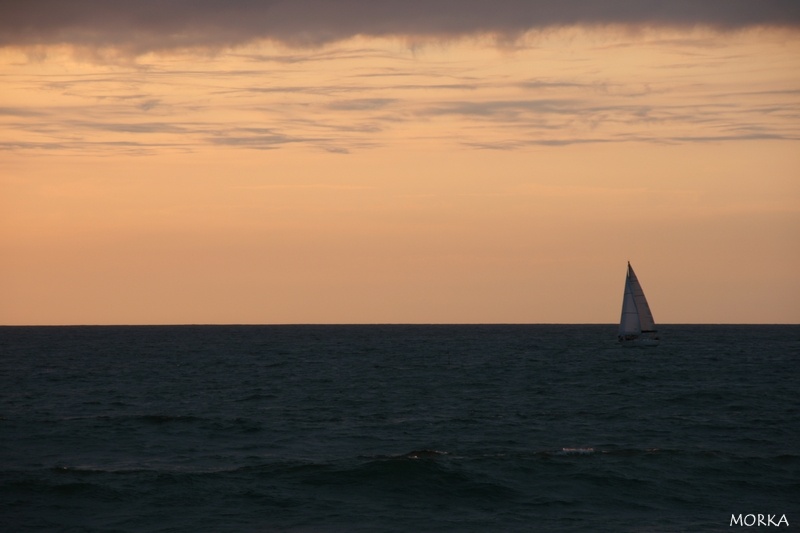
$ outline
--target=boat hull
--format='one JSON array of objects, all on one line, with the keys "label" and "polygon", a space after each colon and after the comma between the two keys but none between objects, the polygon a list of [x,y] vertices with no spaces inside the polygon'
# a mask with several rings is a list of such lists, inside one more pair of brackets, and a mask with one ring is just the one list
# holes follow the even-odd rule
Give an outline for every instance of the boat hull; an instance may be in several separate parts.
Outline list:
[{"label": "boat hull", "polygon": [[658,346],[660,341],[658,338],[648,337],[639,337],[635,338],[620,338],[618,342],[623,346],[628,347],[654,347]]}]

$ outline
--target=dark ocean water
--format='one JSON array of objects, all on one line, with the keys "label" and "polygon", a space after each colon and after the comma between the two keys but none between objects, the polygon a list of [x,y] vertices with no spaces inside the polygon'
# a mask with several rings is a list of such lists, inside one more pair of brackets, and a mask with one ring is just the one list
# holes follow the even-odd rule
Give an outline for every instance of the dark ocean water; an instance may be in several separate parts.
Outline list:
[{"label": "dark ocean water", "polygon": [[800,326],[665,326],[658,348],[617,347],[615,325],[382,326],[4,327],[0,329],[0,524],[3,531],[226,532],[629,532],[730,531],[731,514],[784,515],[792,530],[800,527]]}]

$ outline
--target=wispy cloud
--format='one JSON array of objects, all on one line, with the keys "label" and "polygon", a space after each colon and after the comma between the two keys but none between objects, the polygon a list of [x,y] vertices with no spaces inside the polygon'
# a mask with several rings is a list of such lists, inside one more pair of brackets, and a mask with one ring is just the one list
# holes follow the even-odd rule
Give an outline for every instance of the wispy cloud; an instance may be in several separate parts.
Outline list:
[{"label": "wispy cloud", "polygon": [[209,142],[213,144],[220,145],[252,148],[262,150],[274,149],[282,145],[301,142],[319,142],[326,139],[314,138],[299,138],[273,132],[269,130],[259,131],[255,129],[246,130],[240,131],[233,131],[224,135],[217,136],[209,138]]},{"label": "wispy cloud", "polygon": [[[394,143],[435,142],[462,148],[502,150],[612,143],[695,143],[800,139],[800,95],[791,54],[783,54],[774,65],[765,67],[757,31],[736,39],[719,38],[718,45],[695,48],[680,39],[645,40],[646,54],[632,46],[602,47],[590,32],[564,31],[558,44],[572,44],[576,34],[583,62],[568,63],[576,48],[533,46],[508,53],[485,49],[481,42],[463,42],[418,53],[394,42],[376,41],[368,48],[360,40],[343,43],[328,50],[293,50],[261,44],[200,59],[181,56],[149,56],[137,65],[101,65],[72,62],[65,68],[35,62],[6,65],[2,77],[6,100],[0,108],[0,150],[67,153],[112,151],[142,154],[173,150],[233,149],[272,150],[296,146],[344,154]],[[786,45],[779,34],[773,40],[777,50],[797,45],[797,36]],[[284,52],[292,59],[285,63],[275,59]],[[635,37],[610,38],[627,43]],[[682,68],[676,58],[689,62]],[[771,77],[760,76],[766,67]],[[697,69],[692,61],[706,65]]]},{"label": "wispy cloud", "polygon": [[99,155],[117,153],[132,155],[150,155],[164,149],[183,150],[189,150],[186,145],[175,143],[159,143],[149,140],[145,142],[125,141],[104,141],[83,139],[71,141],[44,141],[40,142],[26,141],[0,141],[0,151],[22,151],[30,153],[57,153],[61,152],[88,155]]},{"label": "wispy cloud", "polygon": [[491,117],[506,120],[514,120],[524,114],[532,113],[537,115],[548,114],[562,114],[574,112],[580,101],[568,99],[532,99],[528,100],[504,100],[443,102],[423,111],[427,115],[457,115],[477,117]]},{"label": "wispy cloud", "polygon": [[25,117],[37,117],[42,116],[46,114],[41,111],[23,107],[0,107],[0,116]]},{"label": "wispy cloud", "polygon": [[368,111],[381,109],[394,103],[397,102],[397,99],[387,98],[362,98],[358,99],[340,100],[332,102],[326,106],[330,109],[344,111]]}]

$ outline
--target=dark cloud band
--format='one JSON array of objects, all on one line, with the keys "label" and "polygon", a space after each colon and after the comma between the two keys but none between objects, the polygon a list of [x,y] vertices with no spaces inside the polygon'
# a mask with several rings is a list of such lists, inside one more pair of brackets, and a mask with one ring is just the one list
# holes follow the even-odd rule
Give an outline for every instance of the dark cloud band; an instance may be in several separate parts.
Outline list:
[{"label": "dark cloud band", "polygon": [[708,26],[724,30],[760,26],[800,28],[800,3],[795,0],[670,0],[608,0],[600,1],[570,0],[196,0],[70,0],[11,0],[0,3],[0,46],[29,46],[65,43],[84,46],[113,47],[135,52],[182,47],[213,47],[241,44],[257,39],[270,39],[293,45],[321,44],[358,35],[379,36],[397,35],[430,38],[449,38],[473,34],[490,33],[512,37],[533,29],[571,25]]}]

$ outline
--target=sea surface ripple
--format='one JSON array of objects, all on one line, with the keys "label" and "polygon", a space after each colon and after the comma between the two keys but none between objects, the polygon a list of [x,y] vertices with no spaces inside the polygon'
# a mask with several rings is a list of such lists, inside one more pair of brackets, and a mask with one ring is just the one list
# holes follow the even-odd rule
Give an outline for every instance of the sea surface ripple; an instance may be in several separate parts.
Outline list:
[{"label": "sea surface ripple", "polygon": [[373,325],[343,326],[0,327],[0,522],[4,531],[133,532],[613,532],[730,531],[731,515],[759,513],[785,516],[792,529],[800,526],[800,326],[665,325],[661,347],[633,350],[617,346],[614,325]]}]

